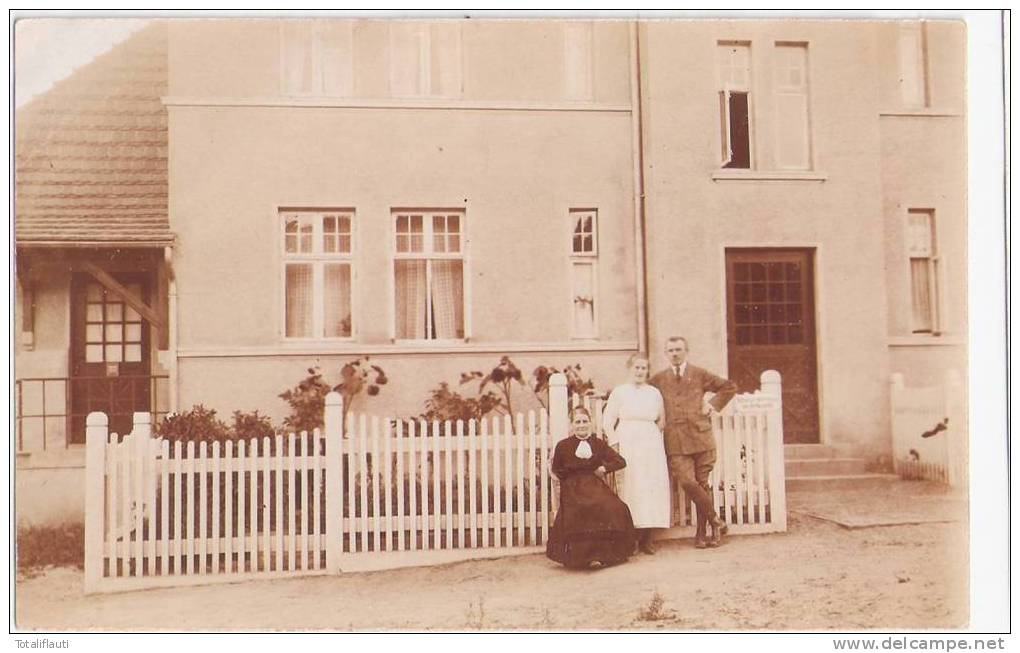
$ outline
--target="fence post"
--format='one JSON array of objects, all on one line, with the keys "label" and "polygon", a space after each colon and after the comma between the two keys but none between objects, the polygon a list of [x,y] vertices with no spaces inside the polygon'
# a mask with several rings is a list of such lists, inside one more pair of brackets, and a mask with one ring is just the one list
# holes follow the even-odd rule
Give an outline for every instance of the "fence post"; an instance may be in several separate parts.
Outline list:
[{"label": "fence post", "polygon": [[962,395],[963,391],[960,379],[955,369],[950,369],[945,373],[943,388],[944,417],[948,419],[946,435],[947,439],[947,458],[946,463],[949,485],[958,486],[965,484],[969,473],[968,430],[967,417]]},{"label": "fence post", "polygon": [[327,394],[325,399],[324,422],[326,445],[325,449],[326,483],[325,501],[326,519],[325,527],[326,565],[327,573],[339,574],[343,538],[342,527],[342,508],[341,479],[343,471],[342,435],[342,425],[343,401],[341,395],[335,391]]},{"label": "fence post", "polygon": [[94,593],[98,591],[103,575],[103,550],[105,526],[105,458],[108,435],[108,418],[103,412],[92,412],[86,418],[85,516],[84,551],[84,593]]},{"label": "fence post", "polygon": [[892,452],[893,471],[899,475],[903,467],[903,463],[901,455],[902,443],[904,437],[899,416],[900,408],[902,401],[902,392],[905,387],[905,379],[903,373],[895,372],[890,377],[890,427],[892,438],[891,446]]},{"label": "fence post", "polygon": [[555,447],[558,442],[567,437],[569,433],[568,424],[568,393],[566,376],[561,373],[556,373],[550,376],[549,385],[549,424],[551,439],[551,446]]},{"label": "fence post", "polygon": [[784,439],[782,409],[782,390],[781,375],[776,370],[766,370],[760,375],[762,393],[773,398],[774,402],[769,410],[768,417],[769,483],[769,491],[771,510],[771,521],[777,530],[785,531],[787,527],[787,514],[786,505]]}]

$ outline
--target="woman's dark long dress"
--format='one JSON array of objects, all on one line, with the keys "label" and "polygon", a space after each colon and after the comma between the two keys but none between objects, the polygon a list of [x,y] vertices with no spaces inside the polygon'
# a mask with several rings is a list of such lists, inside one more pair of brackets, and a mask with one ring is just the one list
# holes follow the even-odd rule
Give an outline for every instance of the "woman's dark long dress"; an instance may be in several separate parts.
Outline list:
[{"label": "woman's dark long dress", "polygon": [[580,440],[572,435],[558,443],[555,449],[552,464],[552,471],[560,480],[560,505],[547,545],[546,556],[571,568],[585,568],[595,561],[610,565],[622,562],[632,554],[635,542],[635,533],[629,509],[594,472],[601,465],[609,472],[625,468],[626,461],[605,442],[595,436],[587,439],[592,451],[591,459],[578,458],[575,453]]}]

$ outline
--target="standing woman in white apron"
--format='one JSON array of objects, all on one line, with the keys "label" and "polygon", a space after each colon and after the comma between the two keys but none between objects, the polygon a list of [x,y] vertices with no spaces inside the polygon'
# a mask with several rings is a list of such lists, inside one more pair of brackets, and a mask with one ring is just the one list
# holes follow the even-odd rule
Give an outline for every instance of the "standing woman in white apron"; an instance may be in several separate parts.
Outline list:
[{"label": "standing woman in white apron", "polygon": [[619,453],[628,462],[619,496],[630,508],[634,526],[639,532],[639,549],[646,554],[655,554],[655,548],[652,539],[652,529],[670,527],[670,483],[661,427],[664,423],[664,407],[662,397],[658,389],[648,384],[649,362],[646,355],[637,352],[627,361],[631,380],[613,389],[603,414],[603,427],[610,443],[619,443]]}]

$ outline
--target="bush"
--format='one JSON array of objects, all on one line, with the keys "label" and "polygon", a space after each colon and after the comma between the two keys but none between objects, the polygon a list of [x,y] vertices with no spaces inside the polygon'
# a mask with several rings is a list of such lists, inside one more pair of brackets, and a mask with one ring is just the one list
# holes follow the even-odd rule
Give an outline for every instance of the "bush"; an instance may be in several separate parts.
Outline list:
[{"label": "bush", "polygon": [[382,368],[369,362],[369,357],[364,357],[344,364],[340,370],[340,382],[332,387],[327,383],[318,367],[307,368],[308,376],[291,389],[277,395],[291,406],[291,414],[284,419],[284,426],[294,431],[310,431],[316,428],[322,428],[326,395],[331,391],[339,392],[343,398],[343,417],[345,418],[354,400],[364,390],[369,397],[378,395],[382,386],[388,383],[388,378]]},{"label": "bush", "polygon": [[154,434],[171,442],[180,441],[207,442],[257,438],[272,436],[278,431],[268,416],[260,415],[257,410],[249,413],[234,411],[232,418],[232,425],[228,425],[218,418],[215,410],[207,408],[200,404],[187,411],[168,414],[165,419],[155,425]]},{"label": "bush", "polygon": [[157,423],[154,429],[155,436],[172,441],[210,441],[222,441],[234,438],[230,427],[217,417],[215,409],[209,409],[200,404],[187,411],[168,414],[163,421]]},{"label": "bush", "polygon": [[30,572],[48,566],[72,566],[80,569],[84,567],[84,523],[66,523],[56,527],[42,526],[19,527],[17,531],[17,547],[16,551],[17,567],[20,572]]}]

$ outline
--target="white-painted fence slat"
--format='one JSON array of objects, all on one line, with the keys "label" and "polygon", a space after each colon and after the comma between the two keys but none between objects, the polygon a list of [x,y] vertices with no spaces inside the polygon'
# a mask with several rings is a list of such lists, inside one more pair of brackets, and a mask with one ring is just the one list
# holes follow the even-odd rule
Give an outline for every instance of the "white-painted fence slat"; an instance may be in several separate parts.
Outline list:
[{"label": "white-painted fence slat", "polygon": [[234,517],[237,506],[234,490],[234,475],[236,468],[236,461],[234,455],[233,441],[228,440],[225,444],[224,457],[224,476],[225,488],[224,495],[225,501],[224,520],[225,541],[224,550],[224,573],[230,574],[234,572],[233,543],[235,538],[234,523]]},{"label": "white-painted fence slat", "polygon": [[398,446],[396,450],[396,486],[397,502],[395,515],[397,534],[397,550],[403,551],[407,550],[406,541],[406,526],[405,484],[407,479],[405,469],[405,461],[407,453],[407,441],[404,436],[403,421],[397,421],[395,431]]},{"label": "white-painted fence slat", "polygon": [[220,527],[220,514],[221,510],[220,495],[220,444],[217,440],[212,445],[212,510],[212,529],[211,533],[212,545],[211,572],[215,574],[220,572],[219,554],[221,534]]},{"label": "white-painted fence slat", "polygon": [[468,423],[468,436],[470,445],[468,451],[467,472],[470,490],[469,513],[469,537],[466,546],[473,548],[478,548],[479,487],[478,458],[478,440],[476,420],[472,419]]},{"label": "white-painted fence slat", "polygon": [[394,525],[392,517],[393,501],[393,487],[392,468],[393,464],[392,429],[390,421],[386,420],[383,431],[383,454],[380,460],[382,479],[381,493],[383,504],[384,525],[385,529],[384,534],[385,550],[394,551]]},{"label": "white-painted fence slat", "polygon": [[287,497],[287,529],[286,533],[288,537],[287,548],[287,564],[286,569],[291,571],[295,570],[296,560],[296,546],[297,542],[296,533],[296,508],[297,504],[296,497],[297,493],[296,482],[296,433],[291,433],[287,435],[286,448],[286,455],[287,467],[285,481],[285,490]]}]

